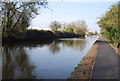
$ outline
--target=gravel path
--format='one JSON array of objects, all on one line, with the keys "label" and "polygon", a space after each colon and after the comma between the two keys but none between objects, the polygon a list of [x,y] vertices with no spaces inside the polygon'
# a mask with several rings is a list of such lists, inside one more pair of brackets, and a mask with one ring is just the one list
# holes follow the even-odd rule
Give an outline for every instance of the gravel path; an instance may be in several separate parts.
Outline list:
[{"label": "gravel path", "polygon": [[94,65],[92,73],[92,75],[91,79],[118,79],[118,57],[120,57],[114,50],[114,49],[107,44],[110,42],[105,41],[103,37],[100,37],[100,40],[97,41],[98,45],[97,54]]}]

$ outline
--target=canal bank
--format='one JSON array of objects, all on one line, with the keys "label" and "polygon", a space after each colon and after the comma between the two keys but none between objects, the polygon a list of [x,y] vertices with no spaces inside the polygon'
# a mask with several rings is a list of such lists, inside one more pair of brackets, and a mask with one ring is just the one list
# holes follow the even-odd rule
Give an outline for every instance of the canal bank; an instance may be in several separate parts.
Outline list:
[{"label": "canal bank", "polygon": [[74,71],[73,71],[68,79],[86,79],[84,80],[89,81],[96,80],[94,81],[101,79],[108,79],[108,81],[111,80],[109,81],[113,80],[117,81],[119,77],[118,68],[119,67],[118,64],[118,60],[119,56],[113,47],[111,43],[101,36],[100,36],[93,45],[87,54],[78,65],[79,66],[75,67]]},{"label": "canal bank", "polygon": [[74,71],[73,71],[68,79],[86,79],[86,81],[89,81],[91,79],[92,71],[93,67],[97,52],[98,45],[97,41],[100,39],[98,38],[89,51],[86,55],[78,65],[79,66],[75,67]]},{"label": "canal bank", "polygon": [[54,32],[50,31],[38,30],[27,30],[27,31],[23,33],[24,32],[13,34],[11,33],[7,35],[8,34],[3,35],[2,38],[2,43],[15,42],[43,42],[47,40],[50,41],[48,40],[53,40],[61,38],[73,38],[78,37],[76,38],[83,37],[85,38],[85,35],[75,34],[76,33],[62,32],[58,31]]}]

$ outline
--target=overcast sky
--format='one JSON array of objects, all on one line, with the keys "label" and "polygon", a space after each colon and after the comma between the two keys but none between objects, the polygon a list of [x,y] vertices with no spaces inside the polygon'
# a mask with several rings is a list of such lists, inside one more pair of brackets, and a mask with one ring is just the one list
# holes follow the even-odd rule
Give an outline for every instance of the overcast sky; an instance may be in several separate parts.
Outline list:
[{"label": "overcast sky", "polygon": [[[63,0],[63,3],[62,1],[56,2],[49,2],[48,5],[50,9],[44,9],[43,7],[40,11],[40,15],[36,16],[36,18],[34,18],[31,22],[31,23],[30,27],[43,28],[48,28],[49,25],[51,21],[57,20],[58,21],[62,23],[68,23],[78,20],[85,20],[89,30],[95,30],[99,31],[99,28],[97,24],[95,23],[97,22],[99,17],[100,17],[109,9],[111,5],[115,3],[116,2],[67,2],[66,0],[66,2]],[[50,8],[51,9],[54,11],[52,11],[52,15],[51,16],[51,12]]]}]

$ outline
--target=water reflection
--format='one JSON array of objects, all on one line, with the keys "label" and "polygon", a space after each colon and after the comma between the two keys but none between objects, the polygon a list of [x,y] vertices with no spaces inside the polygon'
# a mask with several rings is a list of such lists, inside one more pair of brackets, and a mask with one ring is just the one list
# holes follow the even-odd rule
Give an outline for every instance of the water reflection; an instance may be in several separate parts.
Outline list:
[{"label": "water reflection", "polygon": [[41,42],[27,42],[20,44],[22,43],[10,44],[3,44],[2,51],[2,63],[3,61],[2,70],[2,75],[3,79],[63,79],[67,78],[74,69],[74,67],[78,65],[78,64],[87,53],[94,42],[97,38],[93,36],[90,37],[84,38],[83,39],[79,38],[78,38],[58,39],[53,41],[53,40]]},{"label": "water reflection", "polygon": [[62,48],[61,46],[60,48],[60,44],[64,45],[63,48],[64,46],[67,47],[65,46],[70,47],[72,48],[80,51],[84,50],[84,49],[86,45],[86,40],[84,39],[79,39],[73,40],[75,39],[71,40],[70,41],[71,37],[70,39],[63,39],[55,40],[50,44],[49,45],[49,51],[53,54],[58,54],[59,52]]},{"label": "water reflection", "polygon": [[57,41],[53,41],[49,46],[50,53],[51,51],[52,53],[53,54],[57,54],[60,50],[60,48]]},{"label": "water reflection", "polygon": [[65,45],[74,49],[82,51],[82,49],[83,51],[86,45],[86,40],[63,40],[61,43]]},{"label": "water reflection", "polygon": [[5,79],[14,79],[12,78],[17,79],[25,79],[30,78],[34,78],[36,77],[32,75],[32,71],[35,67],[35,66],[30,64],[29,62],[29,58],[25,50],[24,51],[24,47],[19,46],[21,47],[12,47],[4,46],[2,50],[2,55],[3,59],[2,63],[3,61],[2,69],[3,73],[2,74],[2,78]]}]

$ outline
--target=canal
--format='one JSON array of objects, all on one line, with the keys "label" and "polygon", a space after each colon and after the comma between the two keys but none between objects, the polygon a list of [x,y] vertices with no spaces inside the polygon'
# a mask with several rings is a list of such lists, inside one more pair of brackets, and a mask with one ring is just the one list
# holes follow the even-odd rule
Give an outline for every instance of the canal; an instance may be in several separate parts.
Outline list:
[{"label": "canal", "polygon": [[99,36],[88,36],[84,38],[63,38],[52,41],[46,42],[36,42],[28,43],[30,42],[24,43],[14,43],[4,44],[2,47],[2,78],[5,79],[65,79],[70,76],[70,73],[75,70],[74,69],[80,62],[82,59],[87,53],[91,47],[98,37]]}]

